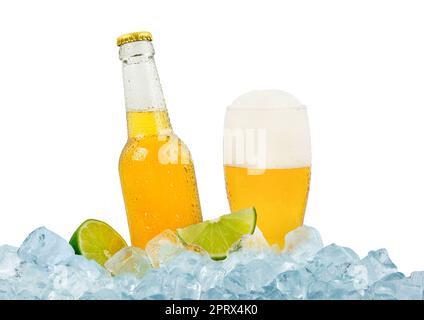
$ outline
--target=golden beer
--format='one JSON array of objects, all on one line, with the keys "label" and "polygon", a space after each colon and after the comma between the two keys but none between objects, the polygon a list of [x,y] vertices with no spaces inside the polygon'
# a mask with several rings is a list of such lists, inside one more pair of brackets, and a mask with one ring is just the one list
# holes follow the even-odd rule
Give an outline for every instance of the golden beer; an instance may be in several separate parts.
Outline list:
[{"label": "golden beer", "polygon": [[167,110],[161,111],[127,112],[128,136],[129,138],[121,154],[119,165],[119,169],[121,180],[132,244],[139,247],[143,248],[148,241],[156,235],[166,229],[174,229],[202,221],[194,169],[190,154],[186,145],[172,132]]},{"label": "golden beer", "polygon": [[231,210],[236,211],[253,205],[257,211],[257,224],[270,244],[277,244],[284,247],[284,236],[292,230],[302,225],[307,202],[310,179],[310,144],[309,129],[305,107],[298,102],[293,96],[281,91],[270,90],[249,93],[239,98],[227,109],[224,138],[224,165],[227,194]]},{"label": "golden beer", "polygon": [[306,206],[310,176],[310,168],[274,169],[266,169],[259,175],[250,174],[248,168],[229,166],[225,166],[226,186],[231,210],[235,211],[252,206],[256,208],[258,215],[258,226],[270,243],[276,243],[282,246],[285,234],[303,224],[303,219]]}]

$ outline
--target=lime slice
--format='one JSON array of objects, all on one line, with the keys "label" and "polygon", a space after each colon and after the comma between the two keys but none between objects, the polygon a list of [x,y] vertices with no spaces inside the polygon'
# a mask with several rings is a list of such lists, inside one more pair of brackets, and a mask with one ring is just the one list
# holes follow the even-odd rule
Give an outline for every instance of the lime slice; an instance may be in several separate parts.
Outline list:
[{"label": "lime slice", "polygon": [[215,220],[211,220],[189,226],[181,229],[177,229],[177,233],[183,242],[188,245],[195,245],[199,246],[208,252],[212,259],[217,260],[225,259],[228,251],[236,242],[240,240],[243,235],[253,233],[256,225],[256,211],[254,207],[245,209],[226,215],[224,215]]},{"label": "lime slice", "polygon": [[74,233],[70,241],[70,245],[74,248],[76,254],[82,255],[88,259],[92,259],[102,265],[118,251],[127,245],[124,239],[110,226],[104,222],[98,220],[90,219],[82,223]]}]

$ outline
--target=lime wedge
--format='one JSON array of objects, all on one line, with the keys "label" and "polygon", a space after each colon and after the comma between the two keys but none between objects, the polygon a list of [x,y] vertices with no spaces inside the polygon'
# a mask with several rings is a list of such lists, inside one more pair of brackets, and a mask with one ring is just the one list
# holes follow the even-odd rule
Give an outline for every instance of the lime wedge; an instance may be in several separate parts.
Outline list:
[{"label": "lime wedge", "polygon": [[110,226],[104,222],[93,219],[89,219],[82,223],[74,233],[69,243],[74,249],[76,253],[90,259],[94,260],[103,266],[106,261],[110,258],[118,251],[127,245],[124,239]]},{"label": "lime wedge", "polygon": [[221,260],[226,258],[229,249],[246,234],[251,234],[254,232],[256,224],[256,211],[254,207],[245,209],[226,215],[224,215],[215,220],[211,220],[189,226],[185,228],[177,229],[177,233],[183,242],[188,245],[195,245],[199,246],[208,252],[211,258],[215,260]]}]

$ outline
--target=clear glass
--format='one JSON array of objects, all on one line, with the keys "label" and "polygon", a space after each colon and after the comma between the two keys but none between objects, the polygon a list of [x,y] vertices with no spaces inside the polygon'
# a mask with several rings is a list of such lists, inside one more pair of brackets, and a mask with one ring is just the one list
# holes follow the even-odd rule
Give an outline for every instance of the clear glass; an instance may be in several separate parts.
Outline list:
[{"label": "clear glass", "polygon": [[193,162],[188,148],[172,130],[155,63],[153,44],[149,41],[138,41],[120,46],[120,58],[123,63],[123,75],[127,116],[128,140],[120,156],[119,169],[121,183],[126,209],[132,245],[143,248],[150,239],[166,229],[174,230],[201,221],[202,217]]},{"label": "clear glass", "polygon": [[224,165],[227,195],[231,210],[235,211],[248,207],[255,206],[257,213],[257,225],[271,244],[277,244],[283,248],[285,234],[303,224],[310,182],[311,153],[309,129],[306,108],[292,96],[284,92],[275,90],[250,92],[238,98],[227,109],[225,119],[224,142]]}]

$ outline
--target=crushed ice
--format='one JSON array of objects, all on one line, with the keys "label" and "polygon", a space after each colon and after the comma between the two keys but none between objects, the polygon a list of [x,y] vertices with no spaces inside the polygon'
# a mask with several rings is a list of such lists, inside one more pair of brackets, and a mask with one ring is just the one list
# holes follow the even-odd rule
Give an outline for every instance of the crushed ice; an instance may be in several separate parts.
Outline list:
[{"label": "crushed ice", "polygon": [[286,235],[286,245],[283,251],[268,245],[259,230],[252,235],[245,236],[231,251],[225,260],[213,262],[201,248],[186,248],[169,229],[150,241],[145,250],[133,247],[123,248],[105,263],[104,267],[75,253],[67,241],[45,228],[39,228],[32,232],[19,248],[6,245],[0,246],[0,299],[226,299],[423,299],[424,281],[424,272],[414,272],[408,277],[398,271],[385,249],[371,251],[363,260],[351,249],[333,244],[324,247],[320,235],[314,228],[303,226]]}]

